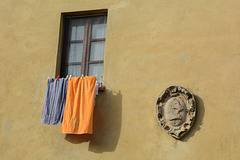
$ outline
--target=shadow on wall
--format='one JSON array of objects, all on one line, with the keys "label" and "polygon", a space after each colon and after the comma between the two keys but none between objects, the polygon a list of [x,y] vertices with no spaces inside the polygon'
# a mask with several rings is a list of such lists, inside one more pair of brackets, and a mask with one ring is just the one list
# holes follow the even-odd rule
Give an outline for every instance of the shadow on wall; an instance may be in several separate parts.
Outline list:
[{"label": "shadow on wall", "polygon": [[99,92],[99,94],[96,99],[96,104],[94,110],[93,134],[93,135],[88,134],[82,135],[67,134],[65,137],[66,140],[72,143],[77,144],[90,141],[88,150],[97,153],[107,152],[111,152],[115,151],[119,139],[121,127],[122,117],[122,95],[120,91],[116,92],[106,90],[103,92]]},{"label": "shadow on wall", "polygon": [[201,98],[195,95],[194,96],[196,101],[197,107],[197,109],[195,121],[192,127],[186,135],[184,135],[182,139],[179,141],[186,142],[190,139],[190,138],[194,136],[196,132],[200,130],[203,123],[203,119],[205,112],[204,104]]}]

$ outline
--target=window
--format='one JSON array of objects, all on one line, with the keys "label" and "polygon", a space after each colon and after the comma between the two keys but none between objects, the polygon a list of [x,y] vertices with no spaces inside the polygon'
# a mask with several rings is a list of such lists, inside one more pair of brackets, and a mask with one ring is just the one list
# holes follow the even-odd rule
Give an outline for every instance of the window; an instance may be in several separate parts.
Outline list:
[{"label": "window", "polygon": [[66,77],[66,75],[72,75],[72,77],[75,77],[83,75],[86,76],[93,76],[98,75],[98,82],[103,74],[104,52],[105,47],[106,27],[107,16],[105,13],[100,15],[82,16],[66,16],[64,19],[63,43],[61,66],[61,76]]}]

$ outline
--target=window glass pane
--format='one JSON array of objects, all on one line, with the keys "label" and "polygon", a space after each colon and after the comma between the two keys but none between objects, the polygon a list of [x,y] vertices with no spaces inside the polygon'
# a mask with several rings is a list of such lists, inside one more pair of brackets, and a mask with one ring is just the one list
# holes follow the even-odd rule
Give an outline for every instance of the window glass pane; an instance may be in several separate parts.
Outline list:
[{"label": "window glass pane", "polygon": [[81,72],[81,65],[70,65],[69,64],[68,69],[67,75],[72,75],[72,77],[79,77]]},{"label": "window glass pane", "polygon": [[104,54],[105,46],[104,48],[105,44],[105,41],[100,41],[96,42],[92,42],[91,44],[90,57],[90,61],[103,60],[104,60]]},{"label": "window glass pane", "polygon": [[89,64],[89,74],[87,75],[92,76],[94,76],[99,75],[97,77],[97,81],[100,82],[100,80],[103,75],[103,63],[98,63],[100,64]]},{"label": "window glass pane", "polygon": [[81,43],[71,43],[69,49],[68,62],[81,62],[82,56],[83,44]]},{"label": "window glass pane", "polygon": [[71,30],[71,37],[70,35],[71,39],[69,40],[83,40],[84,34],[84,26],[86,22],[86,19],[72,19],[71,24],[71,28],[70,26]]},{"label": "window glass pane", "polygon": [[92,18],[92,39],[103,38],[107,37],[106,36],[106,16],[102,16],[100,17]]}]

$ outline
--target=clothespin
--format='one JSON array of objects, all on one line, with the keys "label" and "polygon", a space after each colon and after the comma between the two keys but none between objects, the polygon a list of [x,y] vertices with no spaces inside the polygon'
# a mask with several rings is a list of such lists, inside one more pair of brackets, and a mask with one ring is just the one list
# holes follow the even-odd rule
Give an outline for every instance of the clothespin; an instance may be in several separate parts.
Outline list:
[{"label": "clothespin", "polygon": [[56,80],[58,80],[60,76],[58,76]]},{"label": "clothespin", "polygon": [[49,80],[49,75],[48,78]]},{"label": "clothespin", "polygon": [[96,79],[97,81],[97,76],[99,75],[96,75]]},{"label": "clothespin", "polygon": [[71,74],[69,77],[69,81],[71,78]]},{"label": "clothespin", "polygon": [[68,75],[67,75],[65,80],[67,80],[68,79]]},{"label": "clothespin", "polygon": [[81,79],[83,79],[83,75],[84,76],[82,73]]}]

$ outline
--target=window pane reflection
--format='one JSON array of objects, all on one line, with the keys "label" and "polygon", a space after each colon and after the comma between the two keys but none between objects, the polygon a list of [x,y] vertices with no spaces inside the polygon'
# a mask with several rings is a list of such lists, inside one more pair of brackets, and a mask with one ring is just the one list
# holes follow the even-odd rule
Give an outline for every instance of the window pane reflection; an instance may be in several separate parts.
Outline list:
[{"label": "window pane reflection", "polygon": [[92,18],[93,23],[92,28],[92,39],[103,38],[107,37],[106,36],[106,24],[107,18],[106,16],[102,16],[100,17]]},{"label": "window pane reflection", "polygon": [[105,46],[104,48],[105,44],[105,41],[101,41],[97,42],[92,42],[91,45],[90,57],[90,61],[103,60],[104,60],[104,54]]},{"label": "window pane reflection", "polygon": [[99,75],[97,77],[97,81],[100,82],[100,80],[103,75],[103,63],[98,63],[100,64],[89,64],[89,74],[87,75],[92,76],[94,76]]},{"label": "window pane reflection", "polygon": [[68,62],[81,62],[82,56],[83,44],[81,43],[74,43],[70,44],[68,59]]},{"label": "window pane reflection", "polygon": [[80,75],[81,69],[81,65],[69,65],[68,68],[68,73],[67,71],[68,75],[72,75],[72,77],[79,77]]},{"label": "window pane reflection", "polygon": [[86,20],[84,19],[78,20],[80,19],[73,19],[71,22],[71,39],[69,40],[83,40],[84,34],[84,26],[86,22]]}]

